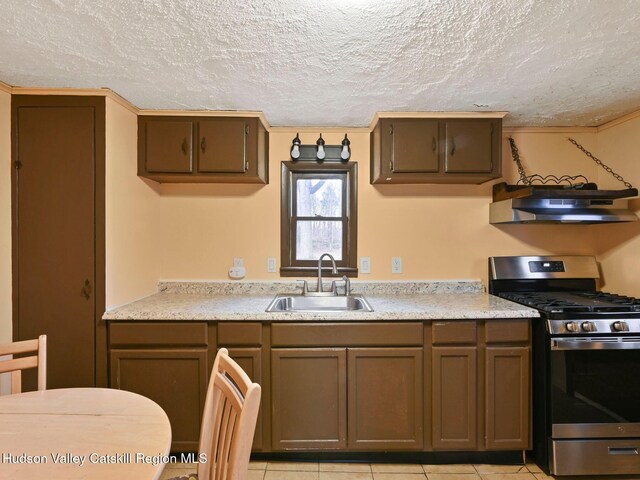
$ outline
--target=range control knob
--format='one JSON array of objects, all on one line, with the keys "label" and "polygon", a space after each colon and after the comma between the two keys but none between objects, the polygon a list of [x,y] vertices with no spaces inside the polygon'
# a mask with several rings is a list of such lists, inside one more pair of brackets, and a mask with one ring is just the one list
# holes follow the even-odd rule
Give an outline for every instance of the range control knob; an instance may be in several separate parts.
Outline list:
[{"label": "range control knob", "polygon": [[586,321],[584,322],[583,322],[581,326],[583,331],[588,332],[593,332],[597,331],[597,328],[594,322]]},{"label": "range control knob", "polygon": [[570,332],[574,332],[574,333],[579,331],[579,327],[578,323],[574,321],[570,321],[565,323],[566,330]]},{"label": "range control knob", "polygon": [[615,321],[612,325],[614,331],[619,331],[617,332],[625,331],[629,331],[629,326],[627,322],[623,321]]}]

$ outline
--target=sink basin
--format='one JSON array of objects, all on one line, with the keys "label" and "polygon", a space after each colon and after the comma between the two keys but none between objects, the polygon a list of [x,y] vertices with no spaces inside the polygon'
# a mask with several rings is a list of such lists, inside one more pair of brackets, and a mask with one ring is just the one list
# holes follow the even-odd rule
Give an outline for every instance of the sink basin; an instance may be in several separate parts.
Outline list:
[{"label": "sink basin", "polygon": [[314,296],[292,295],[277,295],[267,308],[266,312],[335,312],[350,311],[373,312],[372,307],[364,297],[360,295],[340,296]]}]

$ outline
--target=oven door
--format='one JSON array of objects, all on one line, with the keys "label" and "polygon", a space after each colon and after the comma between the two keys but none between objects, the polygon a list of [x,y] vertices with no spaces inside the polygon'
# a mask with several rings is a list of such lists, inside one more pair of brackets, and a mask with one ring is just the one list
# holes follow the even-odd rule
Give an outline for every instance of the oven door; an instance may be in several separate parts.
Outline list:
[{"label": "oven door", "polygon": [[556,439],[623,438],[640,437],[640,336],[608,336],[606,337],[561,337],[551,338],[550,368],[551,388],[551,411],[552,437]]}]

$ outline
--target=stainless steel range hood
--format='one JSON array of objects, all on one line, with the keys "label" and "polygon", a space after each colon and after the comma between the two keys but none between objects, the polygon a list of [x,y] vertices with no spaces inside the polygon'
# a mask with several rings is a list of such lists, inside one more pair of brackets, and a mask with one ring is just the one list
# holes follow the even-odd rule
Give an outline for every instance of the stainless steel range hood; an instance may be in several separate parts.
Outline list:
[{"label": "stainless steel range hood", "polygon": [[494,188],[494,201],[490,206],[490,224],[556,223],[589,224],[602,223],[631,222],[639,220],[636,214],[628,208],[628,197],[637,196],[637,190],[633,189],[621,190],[587,190],[565,189],[556,187],[534,186],[536,187],[509,186],[505,184],[496,184]]},{"label": "stainless steel range hood", "polygon": [[626,222],[638,221],[638,217],[628,209],[626,200],[603,200],[541,199],[522,199],[518,198],[499,201],[490,204],[490,223],[494,224],[515,223],[580,223],[584,224],[603,223]]}]

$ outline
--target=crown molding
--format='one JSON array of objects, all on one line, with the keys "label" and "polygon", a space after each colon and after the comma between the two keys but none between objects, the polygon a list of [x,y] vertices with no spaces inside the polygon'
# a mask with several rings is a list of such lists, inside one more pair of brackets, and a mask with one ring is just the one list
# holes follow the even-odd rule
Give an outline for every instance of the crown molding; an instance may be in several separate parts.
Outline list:
[{"label": "crown molding", "polygon": [[612,120],[601,125],[597,127],[598,132],[603,131],[616,126],[635,119],[640,117],[640,109],[635,111],[627,114]]},{"label": "crown molding", "polygon": [[520,127],[503,127],[503,136],[512,134],[525,133],[529,134],[532,133],[592,133],[597,133],[599,127],[584,127],[562,126],[536,127],[529,126],[524,126]]},{"label": "crown molding", "polygon": [[13,87],[10,92],[15,95],[56,95],[79,96],[104,96],[105,98],[109,98],[134,113],[138,114],[139,110],[136,106],[112,90],[107,88],[86,89],[78,88],[57,88],[35,87]]},{"label": "crown molding", "polygon": [[493,112],[477,111],[458,112],[454,111],[435,111],[431,112],[425,111],[415,111],[413,112],[376,112],[370,124],[369,129],[372,131],[380,119],[387,118],[397,118],[410,119],[414,118],[419,119],[437,119],[441,118],[448,119],[471,118],[503,118],[510,112],[500,111]]},{"label": "crown molding", "polygon": [[218,117],[236,117],[259,118],[267,130],[272,129],[263,112],[257,111],[224,110],[182,110],[160,109],[140,109],[138,112],[139,115],[152,116],[195,116]]}]

